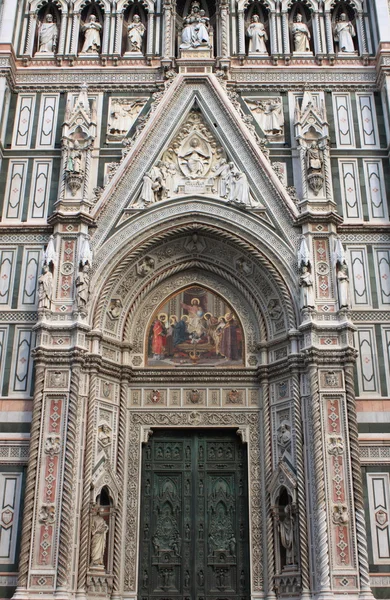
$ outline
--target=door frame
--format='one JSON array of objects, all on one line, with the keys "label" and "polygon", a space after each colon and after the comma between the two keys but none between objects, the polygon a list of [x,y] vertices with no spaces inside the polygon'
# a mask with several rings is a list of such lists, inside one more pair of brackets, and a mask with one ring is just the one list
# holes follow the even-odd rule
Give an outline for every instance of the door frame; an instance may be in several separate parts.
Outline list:
[{"label": "door frame", "polygon": [[128,428],[127,463],[124,495],[127,499],[125,509],[125,519],[123,531],[124,565],[124,598],[136,600],[138,593],[138,580],[141,507],[141,485],[142,445],[147,443],[154,429],[236,429],[243,443],[247,445],[249,542],[251,572],[250,592],[252,600],[257,600],[264,597],[263,554],[263,504],[261,490],[264,486],[264,476],[261,462],[262,448],[260,432],[261,426],[259,410],[228,411],[220,410],[216,411],[204,410],[195,411],[181,410],[174,410],[167,412],[143,410],[128,410]]}]

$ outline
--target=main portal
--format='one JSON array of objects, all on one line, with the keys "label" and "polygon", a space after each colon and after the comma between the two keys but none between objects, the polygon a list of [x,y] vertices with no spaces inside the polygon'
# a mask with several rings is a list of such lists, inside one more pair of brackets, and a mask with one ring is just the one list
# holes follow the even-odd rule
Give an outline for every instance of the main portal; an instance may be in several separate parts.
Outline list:
[{"label": "main portal", "polygon": [[247,464],[246,448],[235,431],[201,430],[155,430],[143,450],[139,579],[139,600],[207,600],[248,599],[250,586]]}]

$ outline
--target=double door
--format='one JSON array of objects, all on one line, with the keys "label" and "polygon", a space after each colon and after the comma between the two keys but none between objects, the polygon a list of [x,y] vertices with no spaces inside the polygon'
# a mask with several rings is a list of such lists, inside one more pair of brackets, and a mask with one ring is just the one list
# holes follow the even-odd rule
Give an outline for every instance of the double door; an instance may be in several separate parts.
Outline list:
[{"label": "double door", "polygon": [[235,431],[199,430],[178,431],[174,430],[156,430],[143,450],[141,506],[139,581],[139,600],[249,600],[250,567],[249,562],[247,464],[246,447],[241,442]]}]

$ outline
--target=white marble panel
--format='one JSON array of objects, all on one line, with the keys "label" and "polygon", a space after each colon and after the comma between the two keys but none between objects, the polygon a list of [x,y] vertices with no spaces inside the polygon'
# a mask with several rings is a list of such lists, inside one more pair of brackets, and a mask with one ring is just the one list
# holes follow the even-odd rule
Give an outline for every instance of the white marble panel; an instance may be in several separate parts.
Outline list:
[{"label": "white marble panel", "polygon": [[41,251],[37,249],[26,249],[23,264],[23,285],[21,289],[21,296],[20,301],[23,306],[35,307],[37,303],[37,280],[39,272],[40,260]]},{"label": "white marble panel", "polygon": [[20,501],[22,478],[22,473],[0,473],[0,561],[4,564],[11,564],[15,563],[15,553],[17,541]]},{"label": "white marble panel", "polygon": [[357,362],[357,366],[359,389],[359,396],[370,395],[380,395],[378,365],[378,356],[377,352],[374,327],[366,327],[359,327],[355,334],[356,338],[356,347],[359,353]]},{"label": "white marble panel", "polygon": [[21,148],[25,149],[30,147],[32,132],[33,128],[32,126],[33,122],[36,98],[36,94],[19,94],[16,110],[16,116],[14,126],[12,147],[19,149]]},{"label": "white marble panel", "polygon": [[367,159],[363,161],[365,182],[365,186],[370,219],[377,222],[382,221],[387,222],[389,217],[386,194],[382,161],[378,160]]},{"label": "white marble panel", "polygon": [[370,520],[372,547],[374,564],[388,564],[390,560],[390,478],[389,473],[367,473],[367,480]]},{"label": "white marble panel", "polygon": [[41,98],[40,114],[39,114],[37,135],[36,144],[36,148],[51,149],[55,147],[55,138],[57,122],[58,106],[59,94],[43,94]]},{"label": "white marble panel", "polygon": [[353,159],[349,160],[341,159],[339,161],[339,170],[341,193],[343,204],[344,220],[362,220],[362,208],[360,192],[359,173],[358,175],[357,161]]},{"label": "white marble panel", "polygon": [[354,307],[371,306],[371,301],[369,275],[367,260],[366,247],[361,248],[351,248],[349,252],[350,254],[350,279],[352,295],[352,303]]},{"label": "white marble panel", "polygon": [[30,195],[29,210],[31,219],[45,219],[47,215],[52,169],[52,160],[36,160],[34,161]]},{"label": "white marble panel", "polygon": [[355,147],[354,131],[353,126],[352,112],[350,95],[348,94],[333,93],[333,106],[336,138],[337,146],[340,147],[347,148]]},{"label": "white marble panel", "polygon": [[5,195],[5,203],[3,220],[12,221],[20,221],[22,216],[23,203],[26,181],[26,179],[28,160],[10,160],[8,169],[6,190]]},{"label": "white marble panel", "polygon": [[10,250],[9,249],[0,251],[0,305],[5,306],[10,306],[12,299],[12,292],[14,273],[14,265],[16,250]]},{"label": "white marble panel", "polygon": [[379,137],[377,127],[376,113],[375,108],[374,97],[372,93],[357,93],[356,97],[357,101],[357,107],[359,127],[361,142],[362,147],[375,148],[379,146]]}]

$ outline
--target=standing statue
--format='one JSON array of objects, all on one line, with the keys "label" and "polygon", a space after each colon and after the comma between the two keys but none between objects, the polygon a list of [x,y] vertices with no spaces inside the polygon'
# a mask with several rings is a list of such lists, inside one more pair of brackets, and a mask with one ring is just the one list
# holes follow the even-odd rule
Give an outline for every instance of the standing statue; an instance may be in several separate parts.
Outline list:
[{"label": "standing statue", "polygon": [[302,265],[300,279],[299,283],[301,292],[300,293],[300,300],[301,308],[305,308],[309,307],[314,308],[313,282],[313,280],[308,265]]},{"label": "standing statue", "polygon": [[312,141],[306,152],[306,160],[307,170],[309,174],[315,172],[322,172],[322,167],[323,161],[322,152],[318,146],[318,144],[316,141]]},{"label": "standing statue", "polygon": [[145,26],[141,21],[140,16],[136,14],[133,17],[132,23],[129,24],[127,28],[128,34],[129,52],[136,53],[142,53],[142,44],[144,35],[146,30]]},{"label": "standing statue", "polygon": [[82,28],[85,38],[81,53],[98,54],[101,47],[101,37],[100,35],[102,28],[101,24],[97,20],[96,15],[91,15],[88,22]]},{"label": "standing statue", "polygon": [[229,203],[234,203],[243,206],[250,206],[250,193],[248,181],[246,176],[242,171],[236,170],[234,166],[231,170],[231,177],[229,185],[230,188],[228,200]]},{"label": "standing statue", "polygon": [[70,151],[68,156],[67,165],[67,171],[74,173],[80,173],[82,170],[82,156],[79,144],[77,140],[76,140],[73,147]]},{"label": "standing statue", "polygon": [[292,33],[295,47],[293,52],[300,53],[305,53],[310,52],[310,42],[311,36],[309,30],[307,26],[303,21],[302,15],[299,12],[296,17],[296,21],[292,24]]},{"label": "standing statue", "polygon": [[57,47],[58,33],[58,28],[56,24],[53,20],[53,16],[49,13],[45,18],[44,22],[40,25],[38,33],[38,38],[39,52],[44,53],[55,53]]},{"label": "standing statue", "polygon": [[342,264],[338,263],[337,266],[337,284],[338,290],[339,308],[349,308],[350,303],[349,294],[349,284],[348,267],[345,261]]},{"label": "standing statue", "polygon": [[294,565],[294,521],[292,513],[292,508],[290,504],[287,504],[284,509],[284,519],[280,521],[279,527],[280,529],[281,545],[285,548],[286,552],[286,565]]},{"label": "standing statue", "polygon": [[38,309],[50,309],[53,289],[53,277],[48,265],[45,264],[42,269],[42,273],[38,279]]},{"label": "standing statue", "polygon": [[88,264],[85,264],[82,270],[81,269],[75,283],[76,287],[76,299],[77,305],[79,310],[85,310],[87,304],[89,299],[90,289],[90,273],[89,275],[90,268]]},{"label": "standing statue", "polygon": [[334,41],[338,43],[339,48],[339,52],[348,53],[354,53],[355,49],[353,39],[356,35],[355,30],[351,22],[349,22],[345,13],[340,14],[340,19],[336,25],[334,31]]},{"label": "standing statue", "polygon": [[91,532],[91,555],[90,568],[104,568],[104,555],[106,544],[106,538],[109,527],[104,519],[101,515],[103,511],[99,511],[92,519]]},{"label": "standing statue", "polygon": [[263,54],[268,54],[265,42],[268,41],[268,37],[265,28],[258,15],[253,15],[251,19],[251,23],[247,30],[247,35],[249,39],[249,45],[248,54],[256,53]]}]

